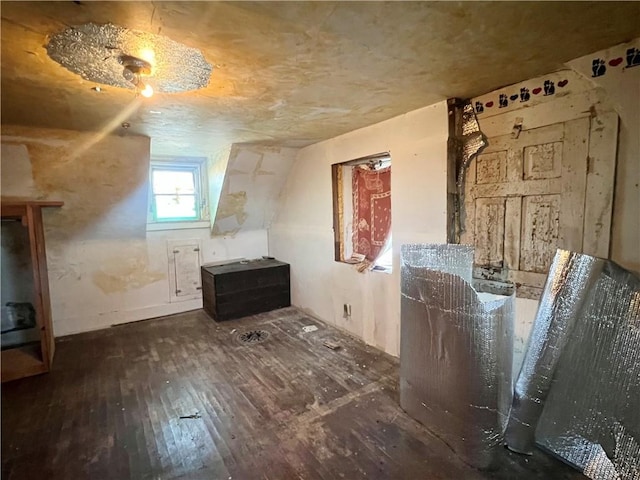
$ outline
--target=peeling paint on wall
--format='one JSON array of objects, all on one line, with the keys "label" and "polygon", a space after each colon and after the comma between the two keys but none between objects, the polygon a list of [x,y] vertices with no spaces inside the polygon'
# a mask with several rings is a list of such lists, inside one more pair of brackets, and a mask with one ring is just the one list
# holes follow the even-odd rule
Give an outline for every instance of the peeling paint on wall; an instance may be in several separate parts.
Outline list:
[{"label": "peeling paint on wall", "polygon": [[222,219],[233,216],[235,217],[238,224],[243,224],[247,218],[247,214],[244,210],[247,202],[247,191],[242,191],[234,193],[226,194],[221,197],[216,217]]},{"label": "peeling paint on wall", "polygon": [[163,280],[167,278],[167,273],[149,270],[148,260],[141,258],[133,258],[113,257],[104,269],[94,272],[92,276],[92,281],[103,293],[108,294],[128,291],[132,289],[138,289],[150,284]]},{"label": "peeling paint on wall", "polygon": [[211,227],[213,228],[218,209],[220,197],[222,191],[228,164],[231,150],[231,145],[229,147],[218,152],[207,160],[207,178],[209,189],[208,194],[209,198],[210,216]]},{"label": "peeling paint on wall", "polygon": [[[2,144],[11,144],[12,149],[26,150],[31,169],[30,178],[23,178],[28,172],[25,165],[18,172],[24,196],[33,196],[35,192],[39,198],[62,200],[66,206],[48,217],[47,233],[56,238],[119,238],[144,237],[146,233],[149,150],[150,138],[134,136],[126,137],[109,136],[98,137],[94,134],[61,130],[35,129],[13,126],[2,126]],[[7,158],[3,155],[2,166],[9,171],[16,170],[9,165],[15,160],[14,154]]]},{"label": "peeling paint on wall", "polygon": [[240,231],[264,229],[268,228],[275,214],[281,190],[297,154],[297,149],[260,145],[234,144],[229,152],[228,165],[219,196],[219,204],[215,216],[212,232],[215,236],[235,235]]},{"label": "peeling paint on wall", "polygon": [[221,230],[220,226],[218,225],[214,225],[212,232],[213,235],[219,237],[234,237],[239,233],[240,229],[241,228],[238,228],[230,230]]},{"label": "peeling paint on wall", "polygon": [[[44,210],[44,218],[54,331],[56,336],[104,328],[110,325],[157,317],[200,308],[201,299],[170,303],[169,260],[167,254],[167,240],[198,239],[202,246],[202,261],[209,262],[243,257],[254,258],[268,254],[267,234],[264,229],[237,233],[233,239],[212,237],[209,228],[146,232],[149,138],[133,136],[107,136],[99,139],[92,133],[11,126],[2,126],[2,170],[3,194],[65,200],[64,208]],[[228,152],[212,158],[207,166],[218,196],[221,192],[228,159]],[[39,192],[32,171],[32,163],[36,164],[38,183],[49,193]],[[2,296],[10,290],[3,283]]]},{"label": "peeling paint on wall", "polygon": [[33,180],[31,162],[28,151],[25,145],[18,143],[7,143],[3,137],[1,154],[0,158],[11,159],[2,163],[1,190],[3,196],[24,196],[41,199],[45,197],[37,189]]}]

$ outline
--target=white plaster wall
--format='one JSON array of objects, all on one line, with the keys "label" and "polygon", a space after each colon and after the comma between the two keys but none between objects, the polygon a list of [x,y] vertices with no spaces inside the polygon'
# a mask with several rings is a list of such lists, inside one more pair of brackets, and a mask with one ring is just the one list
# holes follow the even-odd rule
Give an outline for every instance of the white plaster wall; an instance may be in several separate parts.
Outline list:
[{"label": "white plaster wall", "polygon": [[244,257],[256,258],[267,254],[267,234],[265,230],[238,233],[234,238],[224,237],[211,238],[208,228],[148,232],[146,239],[128,240],[86,240],[70,242],[47,249],[50,267],[49,272],[55,335],[59,336],[107,327],[111,325],[151,318],[202,308],[202,299],[170,303],[169,264],[167,252],[167,241],[178,239],[197,239],[201,241],[203,263]]},{"label": "white plaster wall", "polygon": [[[606,98],[613,106],[620,117],[618,145],[618,156],[614,202],[614,212],[612,220],[611,259],[628,269],[640,272],[640,66],[626,68],[626,51],[630,48],[640,49],[640,37],[629,43],[615,46],[568,62],[568,66],[585,77],[593,86],[604,89]],[[592,60],[597,58],[603,59],[608,63],[605,75],[592,78]],[[616,66],[611,66],[608,61],[622,59],[622,63]]]},{"label": "white plaster wall", "polygon": [[[399,355],[400,318],[400,246],[405,243],[441,243],[446,241],[446,167],[448,126],[446,101],[304,148],[299,152],[284,189],[279,212],[269,231],[269,254],[291,264],[292,303],[317,317],[349,332],[393,355]],[[385,151],[390,152],[392,160],[392,203],[393,273],[372,272],[358,273],[354,267],[334,260],[331,165]],[[352,306],[351,318],[343,318],[343,306],[346,302]]]},{"label": "white plaster wall", "polygon": [[253,258],[267,254],[268,248],[266,229],[238,233],[234,238],[222,237],[211,238],[209,228],[146,232],[149,149],[149,139],[145,137],[107,135],[103,136],[84,132],[2,126],[2,194],[61,200],[66,204],[60,209],[45,209],[44,218],[54,332],[57,336],[102,328],[115,324],[144,319],[200,308],[203,301],[197,300],[170,303],[167,239],[197,239],[201,241],[203,263],[240,257]]}]

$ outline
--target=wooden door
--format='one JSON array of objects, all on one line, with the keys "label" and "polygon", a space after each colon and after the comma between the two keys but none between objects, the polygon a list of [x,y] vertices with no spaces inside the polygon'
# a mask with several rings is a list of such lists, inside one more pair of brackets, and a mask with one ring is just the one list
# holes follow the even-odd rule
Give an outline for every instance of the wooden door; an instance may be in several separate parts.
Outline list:
[{"label": "wooden door", "polygon": [[[588,116],[522,131],[518,135],[510,134],[496,136],[488,139],[488,147],[470,164],[465,189],[464,231],[460,243],[474,244],[475,248],[474,278],[497,290],[502,282],[515,283],[519,297],[538,299],[557,247],[607,257],[608,252],[617,126],[617,115],[609,114],[597,119],[598,124],[609,123],[594,132],[593,119]],[[594,169],[592,155],[600,151],[615,152],[612,158],[598,158],[598,170]],[[602,172],[610,184],[604,185]],[[600,211],[600,218],[592,218]]]}]

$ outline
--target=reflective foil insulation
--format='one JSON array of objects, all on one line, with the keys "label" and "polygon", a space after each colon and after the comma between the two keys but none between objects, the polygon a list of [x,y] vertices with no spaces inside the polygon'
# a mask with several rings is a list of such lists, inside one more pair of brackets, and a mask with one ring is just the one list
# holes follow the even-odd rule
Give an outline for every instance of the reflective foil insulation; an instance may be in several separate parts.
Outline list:
[{"label": "reflective foil insulation", "polygon": [[176,93],[202,88],[208,85],[212,68],[199,50],[185,46],[164,36],[136,30],[132,30],[111,24],[101,24],[88,23],[70,27],[52,36],[46,46],[48,55],[70,71],[79,75],[86,80],[102,84],[125,88],[134,88],[133,84],[123,75],[123,66],[119,60],[124,56],[131,56],[145,60],[153,66],[148,80],[157,92]]},{"label": "reflective foil insulation", "polygon": [[488,143],[480,128],[476,115],[475,110],[471,102],[466,102],[463,108],[462,113],[461,161],[456,181],[460,201],[460,205],[464,205],[464,199],[466,175],[467,170],[472,160],[486,147]]},{"label": "reflective foil insulation", "polygon": [[508,446],[516,451],[527,453],[532,451],[535,443],[578,469],[591,479],[640,479],[640,277],[607,260],[558,249],[549,272],[532,331],[522,369],[516,383],[513,405],[506,435]]},{"label": "reflective foil insulation", "polygon": [[461,171],[459,173],[459,181],[463,186],[464,180],[464,173],[473,159],[477,156],[488,143],[480,128],[476,115],[475,110],[471,102],[467,101],[463,107],[462,118],[462,137],[463,139]]},{"label": "reflective foil insulation", "polygon": [[[448,146],[449,156],[455,159],[450,172],[455,174],[455,185],[450,183],[448,187],[449,201],[448,210],[453,222],[449,229],[448,240],[454,243],[459,243],[460,235],[464,230],[465,220],[464,201],[466,176],[469,165],[486,146],[488,142],[481,130],[473,105],[467,100],[462,104],[455,101],[452,105],[454,110],[449,112],[453,128],[450,134]],[[454,179],[450,178],[449,183]]]},{"label": "reflective foil insulation", "polygon": [[512,367],[514,296],[501,296],[479,293],[472,286],[473,247],[459,245],[402,245],[401,294],[400,402],[403,409],[442,439],[468,463],[479,468],[490,467],[495,449],[501,447],[512,397]]}]

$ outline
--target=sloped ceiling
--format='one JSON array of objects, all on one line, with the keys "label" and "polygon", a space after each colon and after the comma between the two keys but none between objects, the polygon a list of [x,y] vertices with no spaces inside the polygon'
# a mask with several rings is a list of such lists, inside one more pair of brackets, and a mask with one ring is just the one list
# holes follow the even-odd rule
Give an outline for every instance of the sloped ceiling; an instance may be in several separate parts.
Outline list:
[{"label": "sloped ceiling", "polygon": [[275,214],[280,193],[295,159],[298,150],[294,148],[254,145],[234,144],[230,151],[225,177],[212,225],[212,233],[219,236],[234,235],[241,230],[259,230],[268,228]]},{"label": "sloped ceiling", "polygon": [[[314,143],[450,97],[470,97],[560,68],[564,62],[640,35],[640,3],[590,2],[240,2],[2,2],[2,123],[84,130],[110,129],[123,134],[120,125],[125,120],[131,124],[128,132],[151,136],[153,153],[207,155],[231,143],[246,142],[293,147]],[[89,22],[109,23],[163,35],[201,50],[214,69],[208,88],[181,94],[156,94],[152,99],[134,98],[133,91],[109,86],[99,93],[90,90],[93,85],[48,58],[45,48],[47,37],[68,27]]]}]

